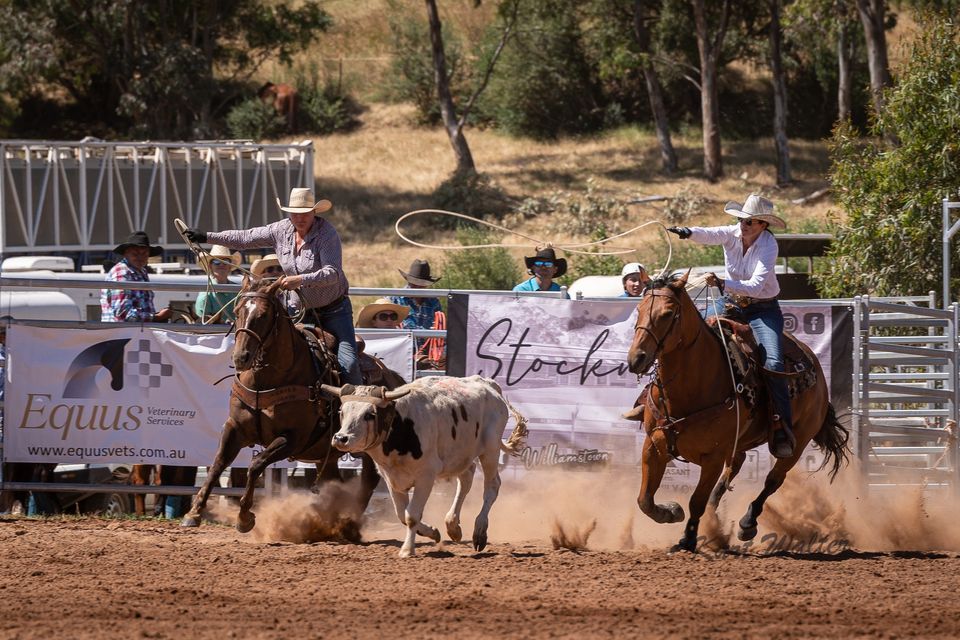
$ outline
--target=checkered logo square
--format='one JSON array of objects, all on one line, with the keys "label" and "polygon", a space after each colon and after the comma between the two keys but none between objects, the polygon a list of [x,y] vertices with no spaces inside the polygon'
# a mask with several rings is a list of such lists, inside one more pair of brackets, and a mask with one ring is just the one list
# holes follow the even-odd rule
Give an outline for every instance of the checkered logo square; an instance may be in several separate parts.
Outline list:
[{"label": "checkered logo square", "polygon": [[134,347],[126,352],[125,383],[144,390],[148,394],[151,389],[159,388],[163,377],[172,377],[173,369],[171,364],[163,362],[162,353],[151,348],[151,342],[147,340],[139,340]]}]

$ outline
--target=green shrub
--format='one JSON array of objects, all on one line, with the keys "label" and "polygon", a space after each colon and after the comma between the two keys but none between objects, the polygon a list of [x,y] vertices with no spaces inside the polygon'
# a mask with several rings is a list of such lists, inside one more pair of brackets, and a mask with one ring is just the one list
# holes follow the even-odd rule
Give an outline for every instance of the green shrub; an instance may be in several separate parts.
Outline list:
[{"label": "green shrub", "polygon": [[[450,252],[442,266],[443,287],[453,289],[502,290],[510,290],[523,279],[522,273],[506,248],[489,248],[487,249],[467,249]],[[493,244],[492,236],[484,230],[461,227],[457,232],[458,242],[463,245]]]},{"label": "green shrub", "polygon": [[[509,200],[505,193],[493,184],[488,175],[473,172],[469,173],[454,173],[434,191],[433,200],[437,208],[480,218],[504,213],[509,207]],[[437,220],[445,227],[454,228],[459,220],[446,216]]]},{"label": "green shrub", "polygon": [[227,128],[233,138],[258,140],[280,136],[286,131],[286,120],[276,112],[273,106],[258,98],[253,98],[236,105],[228,114],[226,120]]},{"label": "green shrub", "polygon": [[554,213],[549,231],[557,233],[572,234],[576,236],[591,236],[601,227],[613,234],[620,232],[619,220],[623,220],[627,214],[626,204],[599,191],[596,181],[592,178],[587,178],[585,191],[581,193],[557,193],[539,203],[545,210]]},{"label": "green shrub", "polygon": [[355,115],[359,110],[350,97],[342,93],[339,87],[330,82],[321,81],[315,64],[306,69],[299,69],[294,82],[299,95],[297,120],[299,129],[303,132],[324,135],[353,128],[358,122]]}]

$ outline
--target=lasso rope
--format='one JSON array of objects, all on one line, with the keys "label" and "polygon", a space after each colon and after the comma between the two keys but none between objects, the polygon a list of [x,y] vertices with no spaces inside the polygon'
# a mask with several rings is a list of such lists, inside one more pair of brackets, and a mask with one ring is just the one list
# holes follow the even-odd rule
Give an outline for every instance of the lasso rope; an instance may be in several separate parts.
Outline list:
[{"label": "lasso rope", "polygon": [[[504,226],[464,214],[438,209],[420,209],[403,214],[395,223],[395,231],[400,238],[408,243],[421,248],[437,250],[456,250],[498,248],[529,248],[530,243],[538,247],[549,246],[571,254],[592,255],[622,255],[636,252],[636,249],[624,248],[602,251],[592,250],[584,250],[584,248],[598,246],[626,236],[649,225],[658,225],[663,228],[668,243],[668,256],[665,264],[656,277],[660,278],[667,274],[672,257],[672,243],[666,226],[658,220],[650,220],[621,233],[591,242],[568,244],[557,244],[527,235]],[[470,245],[436,245],[417,242],[404,234],[399,227],[406,219],[422,214],[434,214],[453,217],[481,224],[496,230],[528,240],[529,243],[520,244],[512,243],[493,243]]]}]

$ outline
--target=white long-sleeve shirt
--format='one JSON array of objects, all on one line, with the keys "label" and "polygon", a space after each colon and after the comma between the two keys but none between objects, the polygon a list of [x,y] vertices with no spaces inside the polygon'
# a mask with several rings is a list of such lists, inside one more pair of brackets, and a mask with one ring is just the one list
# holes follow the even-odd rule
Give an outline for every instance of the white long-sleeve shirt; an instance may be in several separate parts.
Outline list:
[{"label": "white long-sleeve shirt", "polygon": [[725,258],[724,293],[763,299],[775,297],[781,292],[775,273],[775,267],[778,256],[778,246],[774,235],[768,231],[761,233],[748,250],[744,253],[740,225],[739,223],[729,226],[707,227],[691,227],[691,239],[703,245],[722,245]]}]

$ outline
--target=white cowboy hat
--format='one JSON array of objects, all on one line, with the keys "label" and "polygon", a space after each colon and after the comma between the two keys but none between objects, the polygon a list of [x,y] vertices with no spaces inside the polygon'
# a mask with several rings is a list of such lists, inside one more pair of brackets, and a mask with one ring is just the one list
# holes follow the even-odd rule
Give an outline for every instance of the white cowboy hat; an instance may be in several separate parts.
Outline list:
[{"label": "white cowboy hat", "polygon": [[220,245],[213,245],[208,253],[200,255],[199,260],[202,267],[209,273],[212,265],[210,263],[216,260],[226,263],[232,263],[231,270],[239,266],[242,259],[240,253],[236,252],[231,253],[227,247]]},{"label": "white cowboy hat", "polygon": [[280,266],[277,254],[268,254],[262,258],[256,260],[252,263],[250,271],[255,277],[260,278],[266,269],[272,266]]},{"label": "white cowboy hat", "polygon": [[638,262],[634,262],[632,263],[628,263],[622,268],[621,275],[622,280],[625,280],[627,276],[640,273],[646,271],[644,265]]},{"label": "white cowboy hat", "polygon": [[756,219],[765,222],[770,226],[786,229],[786,222],[781,218],[773,213],[774,209],[773,203],[768,199],[756,194],[750,194],[742,205],[734,201],[730,201],[725,205],[724,212],[742,219]]},{"label": "white cowboy hat", "polygon": [[315,200],[314,194],[311,188],[292,188],[289,197],[287,206],[283,205],[278,197],[276,200],[278,207],[285,212],[298,213],[308,213],[312,212],[315,215],[319,215],[329,211],[332,207],[332,203],[328,200]]},{"label": "white cowboy hat", "polygon": [[357,327],[362,328],[373,328],[372,322],[374,317],[379,313],[383,311],[395,311],[398,315],[398,323],[403,321],[409,313],[409,307],[395,304],[391,302],[386,298],[381,298],[372,303],[364,306],[358,314]]}]

